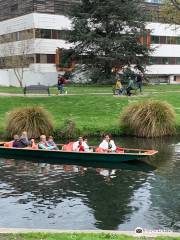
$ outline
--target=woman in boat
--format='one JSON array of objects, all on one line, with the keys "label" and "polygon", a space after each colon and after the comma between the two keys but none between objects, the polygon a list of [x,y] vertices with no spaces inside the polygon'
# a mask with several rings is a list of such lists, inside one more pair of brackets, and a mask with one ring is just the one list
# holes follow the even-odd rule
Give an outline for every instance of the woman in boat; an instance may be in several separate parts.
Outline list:
[{"label": "woman in boat", "polygon": [[91,150],[88,144],[88,139],[86,138],[84,138],[84,151],[86,152],[90,152],[94,150],[92,148]]},{"label": "woman in boat", "polygon": [[41,135],[40,138],[40,142],[38,143],[38,147],[39,149],[48,150],[56,150],[54,146],[49,145],[49,144],[46,139],[46,136],[45,135]]},{"label": "woman in boat", "polygon": [[32,141],[30,140],[28,140],[28,136],[26,131],[23,131],[21,137],[19,139],[19,147],[22,148],[28,147],[32,145]]},{"label": "woman in boat", "polygon": [[59,150],[59,149],[54,141],[53,137],[51,136],[49,136],[48,140],[48,144],[53,147],[54,147],[54,150]]},{"label": "woman in boat", "polygon": [[99,146],[100,149],[103,149],[103,151],[108,152],[115,152],[116,150],[116,146],[114,142],[114,140],[112,140],[109,134],[106,134],[104,138],[104,139]]},{"label": "woman in boat", "polygon": [[19,144],[20,146],[19,141],[19,137],[16,133],[13,137],[14,139],[12,142],[12,147],[16,148],[20,148]]},{"label": "woman in boat", "polygon": [[84,150],[87,149],[87,145],[88,146],[86,142],[85,144],[83,137],[79,137],[78,140],[79,141],[74,142],[73,145],[73,151],[82,152],[86,151]]}]

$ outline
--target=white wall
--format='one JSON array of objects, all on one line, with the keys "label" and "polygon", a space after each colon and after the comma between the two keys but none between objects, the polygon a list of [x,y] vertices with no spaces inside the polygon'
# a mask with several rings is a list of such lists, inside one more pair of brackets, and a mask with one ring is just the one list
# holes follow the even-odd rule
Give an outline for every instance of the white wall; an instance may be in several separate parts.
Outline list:
[{"label": "white wall", "polygon": [[9,86],[10,85],[9,80],[9,72],[6,70],[0,70],[0,86]]},{"label": "white wall", "polygon": [[31,39],[29,40],[19,41],[15,42],[0,44],[0,57],[7,56],[20,55],[24,53],[27,54],[55,54],[58,47],[68,49],[73,45],[65,42],[67,41],[63,40],[45,39],[34,39],[36,40]]},{"label": "white wall", "polygon": [[[36,85],[40,83],[40,84],[48,86],[52,86],[56,84],[57,82],[57,72],[36,72],[29,69],[26,69],[24,73],[23,86]],[[19,84],[17,79],[13,71],[14,70],[0,70],[0,86],[12,86],[19,87]]]},{"label": "white wall", "polygon": [[11,19],[3,21],[0,22],[0,35],[16,32],[28,29],[38,28],[47,29],[54,29],[58,30],[69,29],[71,28],[71,21],[66,17],[62,15],[43,14],[41,13],[33,13]]},{"label": "white wall", "polygon": [[147,73],[149,74],[162,75],[180,75],[180,65],[152,65],[150,66],[149,66],[145,69],[147,69]]},{"label": "white wall", "polygon": [[146,29],[152,30],[151,31],[151,35],[160,36],[179,36],[180,34],[180,26],[178,25],[174,25],[158,23],[148,23],[146,27]]},{"label": "white wall", "polygon": [[156,50],[151,54],[151,56],[162,57],[180,57],[180,45],[162,44],[152,44],[152,48]]}]

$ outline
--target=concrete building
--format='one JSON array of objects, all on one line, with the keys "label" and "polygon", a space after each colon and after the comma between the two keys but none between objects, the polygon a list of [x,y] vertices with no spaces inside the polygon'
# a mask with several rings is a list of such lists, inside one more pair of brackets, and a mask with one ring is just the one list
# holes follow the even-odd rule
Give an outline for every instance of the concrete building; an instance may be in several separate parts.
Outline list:
[{"label": "concrete building", "polygon": [[[67,15],[69,9],[79,2],[79,0],[13,0],[0,0],[0,65],[3,70],[0,70],[0,85],[19,85],[12,70],[3,69],[4,60],[4,56],[11,58],[14,56],[26,55],[29,61],[25,63],[24,79],[23,84],[25,85],[41,83],[48,85],[52,85],[56,83],[57,76],[56,65],[56,50],[58,47],[67,49],[71,46],[66,42],[70,33],[71,27],[71,23]],[[172,83],[180,82],[180,28],[161,23],[159,17],[158,10],[162,1],[158,0],[146,1],[146,9],[151,12],[152,11],[156,13],[147,25],[147,29],[150,30],[149,41],[152,46],[155,50],[152,55],[151,61],[151,65],[147,67],[147,73],[154,79],[158,81],[161,80],[171,80]]]}]

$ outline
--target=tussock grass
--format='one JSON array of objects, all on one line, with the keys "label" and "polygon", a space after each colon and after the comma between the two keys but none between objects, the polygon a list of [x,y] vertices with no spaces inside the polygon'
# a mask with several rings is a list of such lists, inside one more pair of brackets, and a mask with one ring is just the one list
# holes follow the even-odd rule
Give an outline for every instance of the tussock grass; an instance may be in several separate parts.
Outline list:
[{"label": "tussock grass", "polygon": [[175,112],[172,107],[171,105],[166,102],[164,102],[156,100],[147,100],[149,101],[134,103],[129,105],[122,111],[120,122],[123,127],[128,130],[134,135],[140,137],[157,137],[169,135],[173,135],[175,132],[175,123],[176,117]]},{"label": "tussock grass", "polygon": [[28,107],[16,108],[8,113],[7,114],[6,121],[6,125],[7,137],[11,137],[15,134],[19,134],[20,136],[23,131],[27,131],[28,133],[28,137],[31,138],[37,138],[42,134],[48,135],[52,133],[53,131],[53,123],[52,119],[50,115],[43,107],[37,106],[30,106]]}]

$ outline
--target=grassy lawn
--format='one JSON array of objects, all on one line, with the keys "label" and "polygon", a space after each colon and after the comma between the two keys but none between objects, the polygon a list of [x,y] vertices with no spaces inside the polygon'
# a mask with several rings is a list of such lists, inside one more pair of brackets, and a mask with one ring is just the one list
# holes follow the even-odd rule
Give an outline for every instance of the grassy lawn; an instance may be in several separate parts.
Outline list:
[{"label": "grassy lawn", "polygon": [[[77,85],[68,85],[68,84],[65,86],[68,91],[68,93],[72,94],[93,93],[112,93],[112,86],[106,86],[88,85],[79,86]],[[180,91],[180,84],[176,85],[172,85],[162,84],[160,85],[149,85],[144,87],[144,91],[147,92],[156,92],[173,91]],[[0,86],[0,93],[15,93],[19,94],[23,93],[23,90],[21,88],[17,87],[4,87]],[[57,92],[57,88],[55,87],[51,87],[50,90],[51,94],[56,94]]]},{"label": "grassy lawn", "polygon": [[[73,94],[91,93],[112,93],[112,86],[96,86],[86,85],[82,86],[66,85],[65,87],[68,91],[68,93]],[[19,94],[23,93],[23,89],[22,89],[18,87],[4,87],[0,86],[0,93],[10,93],[15,94],[15,93]],[[57,88],[55,87],[51,87],[50,89],[50,93],[52,94],[56,94],[57,92]]]},{"label": "grassy lawn", "polygon": [[122,235],[102,234],[58,234],[38,233],[30,233],[28,234],[0,234],[0,239],[3,240],[134,240],[138,239],[147,240],[151,239],[162,240],[176,240],[180,239],[180,238],[171,237],[167,237],[147,238],[145,237],[141,238],[137,238],[129,236]]},{"label": "grassy lawn", "polygon": [[100,132],[110,132],[113,134],[121,134],[123,130],[119,128],[119,116],[124,106],[135,101],[142,101],[148,99],[157,99],[169,102],[174,108],[177,114],[177,120],[178,130],[180,134],[180,92],[174,92],[180,90],[180,86],[168,85],[159,86],[149,86],[145,88],[144,95],[139,95],[131,97],[115,97],[111,95],[88,95],[85,93],[98,92],[111,92],[111,87],[74,87],[78,93],[84,93],[84,95],[80,95],[70,96],[72,95],[61,96],[41,97],[43,98],[35,97],[6,97],[0,96],[0,131],[2,134],[5,124],[5,113],[16,107],[31,105],[37,105],[44,106],[53,116],[55,124],[55,128],[61,130],[63,127],[65,119],[71,119],[75,121],[77,127],[81,132],[82,134],[93,135],[99,135]]}]

